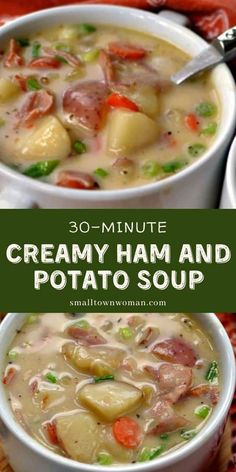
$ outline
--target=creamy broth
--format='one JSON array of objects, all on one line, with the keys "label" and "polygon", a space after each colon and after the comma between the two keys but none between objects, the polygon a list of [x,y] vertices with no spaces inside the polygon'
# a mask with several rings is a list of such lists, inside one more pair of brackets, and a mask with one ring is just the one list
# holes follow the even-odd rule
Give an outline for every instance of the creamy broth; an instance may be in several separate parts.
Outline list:
[{"label": "creamy broth", "polygon": [[180,86],[171,85],[169,77],[186,63],[189,57],[174,45],[154,37],[119,27],[81,24],[77,25],[64,25],[24,38],[13,38],[5,47],[0,66],[0,126],[1,160],[31,177],[64,187],[89,190],[100,189],[105,190],[139,186],[165,178],[196,161],[210,147],[216,133],[219,120],[219,104],[210,74],[203,75]]},{"label": "creamy broth", "polygon": [[199,432],[210,416],[217,402],[220,391],[220,376],[218,366],[218,353],[210,338],[192,316],[184,314],[83,314],[47,314],[29,316],[27,321],[17,333],[8,353],[3,380],[16,419],[28,433],[45,446],[57,453],[81,462],[105,465],[140,462],[151,460],[185,444]]}]

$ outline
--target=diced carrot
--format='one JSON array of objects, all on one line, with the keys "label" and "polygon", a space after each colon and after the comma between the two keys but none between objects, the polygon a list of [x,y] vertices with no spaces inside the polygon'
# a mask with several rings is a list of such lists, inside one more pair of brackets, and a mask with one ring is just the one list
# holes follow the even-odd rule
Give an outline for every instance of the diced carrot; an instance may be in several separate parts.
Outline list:
[{"label": "diced carrot", "polygon": [[111,42],[113,43],[109,43],[108,48],[109,53],[121,59],[126,60],[138,60],[142,59],[147,55],[147,51],[145,49],[136,47],[132,45],[115,42]]},{"label": "diced carrot", "polygon": [[43,68],[44,69],[52,69],[50,68],[56,69],[61,67],[62,63],[57,59],[53,57],[41,57],[39,58],[33,59],[28,65],[29,68],[34,68],[39,69]]},{"label": "diced carrot", "polygon": [[129,417],[121,417],[116,420],[113,425],[113,434],[116,440],[126,448],[133,448],[138,447],[140,443],[142,438],[142,434],[141,429],[138,423],[133,419]]},{"label": "diced carrot", "polygon": [[98,185],[91,175],[86,173],[73,171],[63,171],[59,174],[59,178],[57,184],[59,186],[74,189],[90,190],[98,188]]},{"label": "diced carrot", "polygon": [[56,426],[54,422],[47,422],[44,426],[45,429],[47,434],[50,441],[53,445],[57,445],[58,443],[58,439],[57,435]]},{"label": "diced carrot", "polygon": [[12,367],[9,368],[8,367],[3,378],[3,384],[5,385],[9,385],[14,378],[16,374],[16,369]]},{"label": "diced carrot", "polygon": [[132,101],[126,97],[117,93],[112,93],[107,99],[107,103],[111,106],[117,108],[127,108],[133,111],[139,111],[139,109],[137,105]]},{"label": "diced carrot", "polygon": [[184,119],[185,125],[188,128],[192,131],[197,132],[199,128],[199,124],[197,116],[193,113],[190,113],[186,115]]}]

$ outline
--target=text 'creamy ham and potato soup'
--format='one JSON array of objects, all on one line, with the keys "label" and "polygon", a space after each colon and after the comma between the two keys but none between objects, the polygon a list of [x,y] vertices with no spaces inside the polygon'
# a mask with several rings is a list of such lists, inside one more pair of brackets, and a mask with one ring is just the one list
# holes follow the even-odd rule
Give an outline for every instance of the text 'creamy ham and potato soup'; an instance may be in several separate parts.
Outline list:
[{"label": "text 'creamy ham and potato soup'", "polygon": [[218,354],[209,337],[194,320],[191,316],[183,314],[73,314],[50,314],[29,315],[27,323],[17,333],[9,351],[3,379],[8,397],[17,420],[29,434],[54,452],[81,462],[105,465],[150,461],[184,444],[195,436],[205,424],[217,403],[220,390],[220,378],[218,366]]},{"label": "text 'creamy ham and potato soup'", "polygon": [[173,45],[154,37],[117,27],[86,24],[60,26],[25,38],[12,38],[2,51],[0,69],[0,124],[1,160],[28,176],[39,179],[64,187],[80,189],[116,189],[143,185],[165,178],[194,162],[210,147],[219,123],[219,106],[215,89],[208,73],[180,86],[171,85],[170,76],[185,64],[188,59],[187,55]]}]

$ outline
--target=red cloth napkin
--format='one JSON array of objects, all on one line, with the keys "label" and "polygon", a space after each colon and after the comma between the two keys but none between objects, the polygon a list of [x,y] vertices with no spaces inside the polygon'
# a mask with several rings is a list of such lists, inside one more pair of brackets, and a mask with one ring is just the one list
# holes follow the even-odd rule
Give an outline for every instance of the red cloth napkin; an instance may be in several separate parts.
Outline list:
[{"label": "red cloth napkin", "polygon": [[82,0],[81,2],[77,0],[0,0],[0,15],[3,19],[8,17],[21,15],[38,10],[63,5],[79,3],[101,3],[114,4],[154,10],[165,9],[172,9],[183,13],[189,16],[194,28],[207,39],[212,39],[228,28],[232,26],[236,25],[236,0]]},{"label": "red cloth napkin", "polygon": [[[217,315],[224,326],[229,336],[236,356],[236,314],[222,313],[218,313]],[[230,414],[231,414],[232,428],[232,456],[230,461],[228,465],[227,472],[236,472],[236,391],[235,393],[234,400],[232,404]],[[211,471],[214,472],[216,471]]]}]

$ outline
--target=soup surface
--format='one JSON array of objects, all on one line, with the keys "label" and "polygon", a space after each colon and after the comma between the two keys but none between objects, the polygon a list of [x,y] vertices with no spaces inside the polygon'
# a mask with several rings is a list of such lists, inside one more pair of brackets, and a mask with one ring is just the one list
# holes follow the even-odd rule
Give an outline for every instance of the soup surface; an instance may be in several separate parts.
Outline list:
[{"label": "soup surface", "polygon": [[177,448],[193,438],[202,428],[217,404],[220,388],[217,354],[211,340],[191,316],[183,314],[84,314],[49,314],[31,315],[16,336],[9,351],[3,381],[16,418],[26,431],[44,445],[57,453],[81,462],[105,465],[148,461]]},{"label": "soup surface", "polygon": [[76,25],[61,25],[54,29],[46,30],[25,38],[12,38],[3,51],[0,66],[0,127],[1,159],[26,175],[64,187],[90,190],[95,189],[116,189],[144,185],[164,178],[195,162],[209,147],[216,133],[219,120],[219,107],[215,90],[209,74],[203,75],[180,86],[173,86],[170,81],[171,75],[182,67],[188,59],[187,55],[173,45],[154,37],[122,28],[99,25],[80,24]]}]

